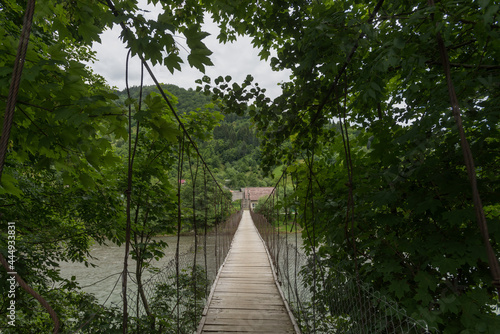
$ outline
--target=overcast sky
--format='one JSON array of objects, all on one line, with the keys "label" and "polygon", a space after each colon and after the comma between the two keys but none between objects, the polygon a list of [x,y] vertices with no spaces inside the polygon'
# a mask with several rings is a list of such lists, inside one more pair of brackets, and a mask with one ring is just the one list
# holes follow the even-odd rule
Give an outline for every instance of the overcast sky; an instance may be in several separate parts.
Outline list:
[{"label": "overcast sky", "polygon": [[[218,34],[218,27],[211,21],[204,26],[204,30],[212,34],[203,40],[207,46],[213,53],[210,57],[215,66],[206,67],[206,74],[213,79],[221,75],[223,76],[230,75],[235,82],[241,83],[249,73],[255,78],[254,82],[258,82],[260,86],[267,89],[267,95],[273,98],[282,93],[278,83],[288,80],[289,72],[275,72],[271,71],[269,63],[260,60],[258,55],[259,51],[253,48],[250,42],[250,38],[242,37],[232,44],[219,44],[216,38]],[[101,37],[102,43],[94,45],[93,49],[97,52],[98,61],[91,65],[97,73],[103,76],[111,86],[115,86],[121,89],[125,89],[125,64],[127,51],[119,38],[120,28],[116,26],[111,30],[105,31]],[[166,67],[158,66],[153,67],[155,74],[160,82],[172,84],[185,88],[193,88],[197,87],[195,80],[203,77],[203,73],[187,65],[187,54],[181,46],[181,56],[186,63],[182,65],[182,71],[171,74]],[[140,85],[140,62],[136,56],[131,63],[129,85],[134,86]],[[183,39],[180,37],[175,40],[181,45],[188,49]],[[149,75],[145,75],[145,84],[153,84]],[[158,14],[153,11],[147,16],[156,18]]]}]

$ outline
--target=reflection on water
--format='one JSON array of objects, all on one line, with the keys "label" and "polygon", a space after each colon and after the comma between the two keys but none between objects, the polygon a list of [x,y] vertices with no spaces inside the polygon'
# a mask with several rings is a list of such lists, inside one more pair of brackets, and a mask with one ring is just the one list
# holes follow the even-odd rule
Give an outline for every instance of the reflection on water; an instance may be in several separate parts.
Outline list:
[{"label": "reflection on water", "polygon": [[[74,276],[84,292],[94,294],[100,303],[104,303],[108,299],[105,305],[121,301],[121,285],[120,274],[123,269],[125,246],[118,246],[110,242],[106,245],[94,245],[90,253],[94,258],[89,261],[96,267],[91,266],[87,267],[82,263],[64,262],[60,264],[61,268],[61,277],[69,279]],[[165,237],[157,237],[156,240],[164,240],[168,245],[164,250],[165,256],[158,261],[153,260],[151,264],[155,267],[160,268],[167,264],[175,256],[177,240],[177,236],[169,236]],[[194,236],[180,236],[180,254],[187,252],[194,243]],[[128,269],[130,273],[135,273],[136,262],[129,257]],[[152,274],[146,270],[143,276],[145,281]]]}]

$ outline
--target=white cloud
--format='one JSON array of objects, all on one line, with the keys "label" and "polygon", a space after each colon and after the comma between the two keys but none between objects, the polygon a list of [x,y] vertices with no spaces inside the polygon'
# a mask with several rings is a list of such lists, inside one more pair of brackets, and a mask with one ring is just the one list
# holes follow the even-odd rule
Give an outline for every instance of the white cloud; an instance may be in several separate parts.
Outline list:
[{"label": "white cloud", "polygon": [[[213,53],[211,57],[214,66],[206,67],[206,74],[213,79],[221,75],[223,76],[230,75],[235,82],[241,83],[249,73],[253,76],[260,86],[267,89],[267,95],[273,98],[282,93],[278,83],[289,80],[289,72],[273,72],[268,62],[261,61],[258,55],[259,50],[252,48],[250,37],[240,37],[235,43],[219,44],[217,40],[218,28],[209,18],[203,29],[212,34],[203,40],[207,46]],[[97,52],[97,61],[90,65],[96,72],[104,77],[111,86],[115,86],[121,89],[125,89],[125,68],[127,51],[119,38],[120,32],[120,27],[116,26],[111,30],[105,31],[101,36],[102,43],[94,45],[93,49]],[[203,77],[203,73],[189,66],[186,59],[187,53],[183,51],[181,55],[186,63],[182,65],[182,71],[171,74],[166,67],[156,66],[152,69],[161,83],[168,83],[187,88],[196,88],[195,80]],[[129,70],[129,86],[140,85],[140,63],[138,58],[134,57],[130,63]],[[153,84],[152,80],[146,73],[145,78],[145,84]],[[183,39],[178,37],[177,42],[187,48]],[[153,9],[149,15],[156,16]]]}]

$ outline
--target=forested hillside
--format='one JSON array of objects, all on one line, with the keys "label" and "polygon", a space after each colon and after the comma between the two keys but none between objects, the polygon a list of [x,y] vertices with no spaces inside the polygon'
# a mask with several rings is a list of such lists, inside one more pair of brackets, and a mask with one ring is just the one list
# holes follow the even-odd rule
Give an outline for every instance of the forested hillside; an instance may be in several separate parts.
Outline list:
[{"label": "forested hillside", "polygon": [[[261,166],[260,142],[257,136],[256,129],[248,113],[244,111],[241,117],[227,109],[220,123],[213,131],[213,137],[198,143],[201,151],[207,162],[216,175],[228,188],[237,190],[243,187],[273,186],[274,175],[265,177]],[[208,109],[216,113],[220,112],[218,107],[213,104],[210,97],[193,89],[185,89],[171,84],[167,84],[162,86],[170,93],[176,109],[180,115],[198,111],[208,106]],[[157,90],[156,86],[144,86],[142,94],[147,95]],[[130,96],[136,99],[139,95],[139,87],[130,87]],[[123,104],[128,97],[126,90],[118,92],[119,100]],[[121,140],[115,144],[121,148],[125,142]]]},{"label": "forested hillside", "polygon": [[[170,84],[162,84],[162,86],[171,96],[178,112],[182,114],[202,108],[211,103],[211,99],[203,94],[196,91],[191,88],[186,89]],[[142,87],[142,94],[146,96],[153,92],[158,94],[157,87],[153,85]],[[127,91],[126,89],[116,92],[120,102],[124,103],[128,96]],[[136,99],[139,97],[140,87],[136,86],[132,86],[130,89],[130,94],[132,98]]]},{"label": "forested hillside", "polygon": [[272,186],[274,179],[273,175],[265,177],[262,169],[260,165],[261,159],[259,140],[256,135],[255,128],[249,116],[238,116],[234,114],[230,114],[225,116],[224,120],[219,127],[214,129],[214,141],[203,143],[202,147],[205,154],[212,163],[220,179],[225,181],[225,184],[232,189],[238,189],[244,187]]}]

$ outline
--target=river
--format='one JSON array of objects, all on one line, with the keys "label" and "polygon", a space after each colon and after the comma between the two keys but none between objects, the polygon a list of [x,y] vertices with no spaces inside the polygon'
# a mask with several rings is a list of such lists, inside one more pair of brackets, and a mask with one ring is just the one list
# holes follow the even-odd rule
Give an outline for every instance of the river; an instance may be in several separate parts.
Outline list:
[{"label": "river", "polygon": [[[124,245],[118,246],[108,241],[107,245],[100,245],[96,244],[91,247],[90,253],[93,258],[88,261],[96,267],[90,266],[86,267],[83,263],[64,262],[60,264],[62,278],[69,279],[74,276],[82,291],[92,294],[97,298],[98,302],[104,305],[117,304],[121,304],[121,282],[120,275],[123,269],[124,253]],[[177,240],[176,236],[155,237],[156,240],[164,240],[168,245],[164,250],[165,256],[158,261],[153,260],[152,265],[157,268],[161,269],[168,265],[171,260],[175,258]],[[215,237],[209,235],[207,239],[207,260],[209,269],[208,273],[210,280],[214,279],[216,266],[214,252]],[[180,236],[180,254],[187,253],[194,244],[194,236]],[[129,258],[129,273],[135,273],[135,261]],[[148,278],[152,276],[152,273],[146,270],[143,276],[143,282],[146,282]],[[203,251],[199,249],[198,264],[203,266],[204,257],[200,254]],[[287,241],[293,245],[295,242],[295,237],[292,233]],[[302,243],[302,239],[299,234],[297,247],[301,249]],[[202,237],[199,241],[200,245],[204,242]],[[137,287],[131,283],[130,287]]]},{"label": "river", "polygon": [[[125,249],[124,245],[118,246],[108,241],[107,245],[97,245],[92,246],[90,253],[93,258],[89,262],[95,265],[95,267],[90,266],[86,267],[83,263],[64,262],[60,264],[62,278],[70,279],[73,275],[84,292],[90,293],[94,295],[100,303],[104,303],[107,299],[106,305],[120,301],[121,285],[120,274],[123,270],[124,255]],[[169,245],[164,249],[165,256],[158,261],[153,260],[152,264],[157,268],[161,268],[175,257],[177,238],[176,236],[155,237],[155,239],[164,241]],[[180,254],[187,252],[194,243],[194,236],[180,236]],[[135,261],[130,258],[128,267],[130,272],[135,272]],[[144,281],[152,275],[146,271],[144,274]]]}]

